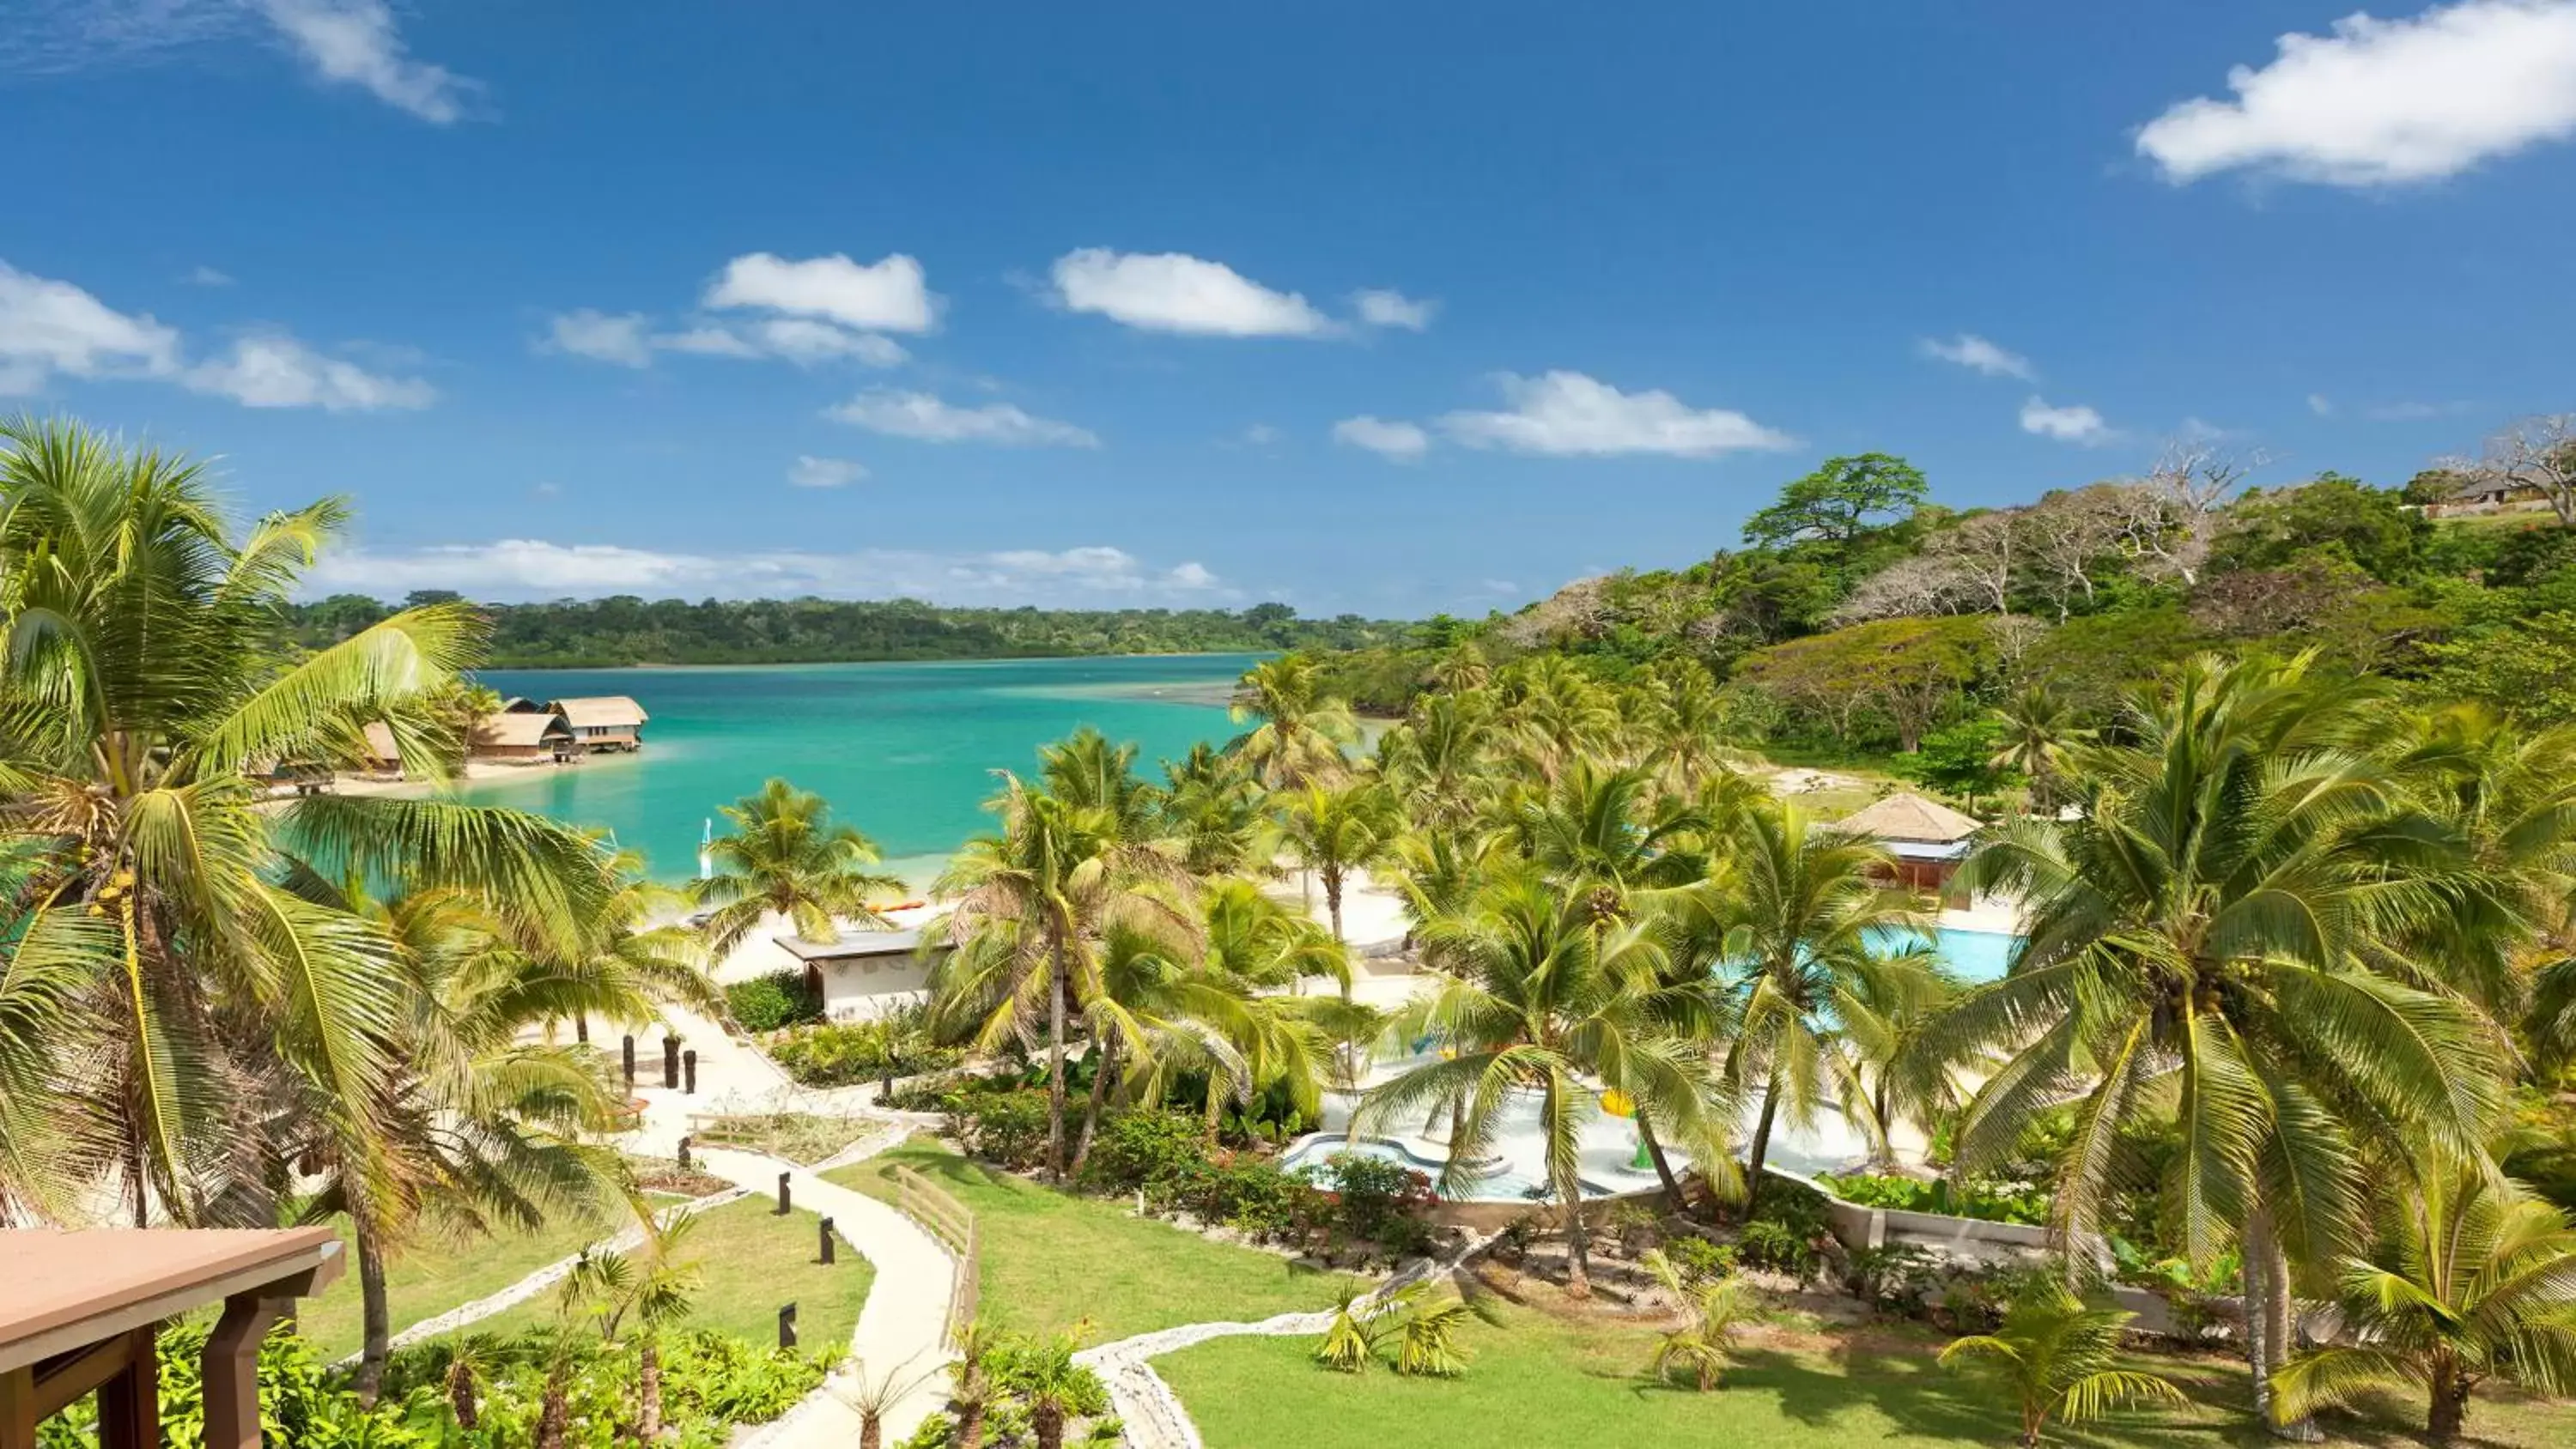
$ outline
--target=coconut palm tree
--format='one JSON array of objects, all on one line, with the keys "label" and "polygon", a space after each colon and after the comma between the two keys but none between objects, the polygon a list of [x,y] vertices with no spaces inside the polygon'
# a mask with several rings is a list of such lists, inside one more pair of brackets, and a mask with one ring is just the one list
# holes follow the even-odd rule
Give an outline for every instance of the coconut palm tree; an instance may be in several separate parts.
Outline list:
[{"label": "coconut palm tree", "polygon": [[1162,792],[1136,776],[1134,767],[1138,749],[1135,744],[1113,745],[1095,726],[1083,725],[1065,739],[1040,747],[1041,775],[1048,793],[1074,807],[1102,811],[1114,835],[1123,843],[1142,844],[1157,838],[1161,821]]},{"label": "coconut palm tree", "polygon": [[2018,772],[2028,780],[2032,812],[2052,816],[2060,804],[2059,790],[2071,749],[2091,739],[2094,732],[2079,725],[2073,707],[2042,681],[2024,686],[1993,712],[2003,730],[1989,763],[1994,769]]},{"label": "coconut palm tree", "polygon": [[1336,942],[1344,939],[1342,910],[1345,886],[1351,874],[1377,868],[1392,859],[1403,828],[1402,812],[1392,792],[1380,782],[1360,781],[1334,786],[1313,783],[1280,796],[1279,817],[1283,842],[1293,858],[1322,884],[1332,934]]},{"label": "coconut palm tree", "polygon": [[1729,768],[1733,752],[1726,742],[1735,725],[1725,699],[1706,667],[1691,659],[1673,659],[1660,662],[1646,674],[1638,694],[1644,707],[1637,722],[1644,759],[1666,789],[1687,798]]},{"label": "coconut palm tree", "polygon": [[1191,915],[1167,889],[1177,884],[1177,866],[1157,849],[1123,840],[1111,812],[1069,803],[1005,773],[1003,792],[987,805],[1001,819],[1000,831],[968,841],[937,887],[959,899],[946,921],[953,952],[935,969],[932,984],[936,1013],[949,1029],[969,1031],[978,1046],[989,1051],[1009,1039],[1028,1041],[1042,1024],[1049,1060],[1049,1173],[1060,1182],[1065,1168],[1065,1055],[1068,1018],[1081,1007],[1082,982],[1096,978],[1099,933],[1120,922],[1160,931],[1188,932]]},{"label": "coconut palm tree", "polygon": [[1490,714],[1480,696],[1433,692],[1416,699],[1405,721],[1381,736],[1377,754],[1378,774],[1395,790],[1410,819],[1426,827],[1454,826],[1471,818],[1486,790],[1495,731]]},{"label": "coconut palm tree", "polygon": [[2429,1395],[2427,1437],[2437,1445],[2457,1439],[2475,1388],[2491,1378],[2505,1378],[2543,1395],[2560,1395],[2576,1387],[2576,1230],[2558,1208],[2479,1161],[2418,1174],[2410,1187],[2380,1195],[2380,1243],[2374,1254],[2344,1258],[2340,1282],[2352,1343],[2313,1350],[2294,1357],[2273,1376],[2273,1415],[2284,1422],[2384,1387],[2413,1385]]},{"label": "coconut palm tree", "polygon": [[1909,896],[1884,884],[1887,858],[1882,847],[1814,823],[1795,804],[1766,802],[1743,813],[1727,850],[1724,875],[1678,913],[1683,931],[1701,938],[1731,996],[1735,1033],[1724,1060],[1727,1074],[1759,1108],[1746,1169],[1751,1190],[1758,1194],[1773,1132],[1783,1107],[1793,1124],[1810,1124],[1831,1090],[1847,1105],[1866,1097],[1844,1022],[1867,1014],[1870,1005],[1928,995],[1938,988],[1928,942],[1931,925]]},{"label": "coconut palm tree", "polygon": [[[478,651],[483,623],[462,604],[407,609],[323,649],[290,659],[277,647],[276,620],[297,577],[348,516],[336,499],[268,517],[238,533],[221,514],[201,464],[124,444],[73,422],[0,422],[0,833],[9,844],[0,937],[15,943],[4,1030],[47,1016],[56,1035],[39,1090],[14,1098],[0,1153],[0,1199],[57,1200],[112,1181],[135,1222],[276,1221],[254,1092],[291,1072],[354,1159],[374,1154],[405,994],[391,943],[375,924],[301,896],[281,882],[292,857],[378,878],[476,891],[569,938],[604,904],[613,884],[599,853],[573,830],[518,812],[419,800],[315,796],[269,814],[248,775],[282,765],[356,762],[368,723],[385,724],[405,756],[434,778],[444,758],[436,703]],[[41,1157],[15,1148],[30,1120],[45,1124]],[[26,1070],[24,1042],[0,1054]]]},{"label": "coconut palm tree", "polygon": [[1276,853],[1276,824],[1267,805],[1267,794],[1244,761],[1201,742],[1180,762],[1166,764],[1166,783],[1162,793],[1160,835],[1177,847],[1183,868],[1201,880],[1270,869]]},{"label": "coconut palm tree", "polygon": [[1255,726],[1228,744],[1228,751],[1244,758],[1267,788],[1284,789],[1337,778],[1347,768],[1343,749],[1358,742],[1358,725],[1345,701],[1325,695],[1319,665],[1310,655],[1290,654],[1253,666],[1237,687],[1231,708],[1234,721]]},{"label": "coconut palm tree", "polygon": [[2069,1243],[2098,1232],[2108,1200],[2138,1170],[2118,1139],[2131,1123],[2174,1120],[2184,1149],[2159,1185],[2192,1265],[2204,1269],[2242,1238],[2256,1404],[2268,1420],[2271,1377],[2286,1351],[2290,1257],[2322,1262],[2355,1230],[2362,1150],[2396,1161],[2427,1148],[2473,1160],[2499,1095],[2494,1070],[2510,1050],[2468,998],[2432,985],[2442,973],[2407,955],[2466,899],[2486,898],[2453,832],[2419,808],[2364,747],[2386,724],[2364,687],[2312,679],[2307,664],[2201,660],[2129,710],[2122,744],[2082,749],[2074,760],[2088,784],[2083,817],[2063,825],[2028,820],[2003,824],[1962,873],[1970,887],[2018,893],[2028,902],[2028,935],[2005,978],[1971,991],[1925,1042],[1936,1058],[1989,1050],[2005,1057],[1961,1117],[1954,1169],[1967,1173],[2010,1152],[2036,1113],[2068,1106],[2075,1125],[2058,1167],[2052,1226]]},{"label": "coconut palm tree", "polygon": [[2091,1309],[2060,1285],[2042,1284],[2029,1289],[2009,1307],[1997,1333],[1958,1338],[1944,1348],[1939,1360],[1944,1367],[1977,1366],[2018,1407],[2022,1449],[2036,1449],[2049,1423],[2090,1423],[2112,1410],[2132,1403],[2188,1403],[2182,1391],[2160,1375],[2118,1367],[2120,1329],[2135,1316],[2125,1311]]},{"label": "coconut palm tree", "polygon": [[948,1367],[951,1385],[945,1408],[954,1420],[952,1443],[955,1449],[982,1449],[985,1419],[1000,1392],[993,1378],[993,1359],[998,1343],[994,1328],[979,1318],[960,1331],[953,1346],[955,1353]]},{"label": "coconut palm tree", "polygon": [[638,1358],[638,1440],[649,1445],[661,1436],[663,1417],[661,1342],[663,1333],[695,1311],[694,1297],[703,1276],[701,1261],[687,1252],[698,1216],[676,1212],[658,1218],[648,1203],[637,1197],[630,1202],[642,1239],[634,1249],[596,1259],[589,1282],[601,1300],[601,1335],[612,1344],[631,1323]]},{"label": "coconut palm tree", "polygon": [[1506,873],[1479,891],[1465,911],[1436,917],[1424,927],[1425,944],[1455,975],[1426,1000],[1402,1012],[1389,1034],[1400,1039],[1437,1034],[1455,1054],[1414,1068],[1366,1093],[1355,1116],[1355,1132],[1386,1121],[1416,1119],[1426,1108],[1464,1104],[1441,1179],[1444,1190],[1466,1186],[1492,1151],[1506,1104],[1519,1094],[1536,1095],[1545,1175],[1565,1220],[1572,1294],[1589,1294],[1588,1255],[1578,1163],[1581,1130],[1598,1115],[1604,1088],[1625,1093],[1667,1135],[1714,1161],[1725,1127],[1698,1043],[1669,1029],[1678,998],[1710,994],[1705,979],[1675,984],[1663,978],[1664,949],[1645,924],[1625,922],[1603,927],[1541,875],[1525,868]]},{"label": "coconut palm tree", "polygon": [[1538,655],[1503,672],[1496,680],[1512,748],[1522,765],[1542,783],[1552,783],[1578,760],[1614,758],[1623,726],[1613,696],[1570,659],[1560,655]]},{"label": "coconut palm tree", "polygon": [[1690,1279],[1659,1249],[1648,1252],[1638,1261],[1681,1308],[1683,1322],[1663,1332],[1648,1368],[1658,1382],[1668,1382],[1677,1368],[1690,1370],[1697,1390],[1704,1393],[1717,1388],[1721,1373],[1731,1364],[1735,1336],[1755,1318],[1755,1306],[1740,1276],[1730,1273],[1707,1279]]},{"label": "coconut palm tree", "polygon": [[1651,774],[1642,767],[1614,768],[1578,759],[1544,790],[1514,799],[1506,827],[1522,854],[1570,893],[1581,897],[1597,920],[1631,914],[1671,891],[1704,883],[1710,864],[1697,838],[1704,822],[1677,798],[1657,791]]},{"label": "coconut palm tree", "polygon": [[819,794],[798,790],[783,779],[771,778],[759,792],[720,809],[732,828],[714,839],[710,853],[715,873],[690,885],[691,896],[698,905],[713,908],[703,927],[709,952],[720,959],[770,914],[786,916],[804,939],[826,943],[838,940],[839,921],[853,920],[873,929],[882,925],[869,903],[870,897],[902,890],[900,879],[868,870],[881,859],[873,842],[853,825],[833,821],[828,803]]}]

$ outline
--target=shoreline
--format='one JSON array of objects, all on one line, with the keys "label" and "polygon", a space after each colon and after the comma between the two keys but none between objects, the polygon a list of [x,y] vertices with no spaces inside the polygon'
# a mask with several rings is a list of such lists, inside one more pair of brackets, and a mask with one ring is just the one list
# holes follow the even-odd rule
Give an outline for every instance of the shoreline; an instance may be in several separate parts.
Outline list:
[{"label": "shoreline", "polygon": [[868,665],[931,666],[962,666],[1086,661],[1203,659],[1227,657],[1272,658],[1286,652],[1274,648],[1159,652],[1155,653],[991,655],[910,658],[892,657],[780,661],[588,663],[531,663],[485,664],[470,672],[478,676],[493,673],[560,673],[653,672],[820,669]]}]

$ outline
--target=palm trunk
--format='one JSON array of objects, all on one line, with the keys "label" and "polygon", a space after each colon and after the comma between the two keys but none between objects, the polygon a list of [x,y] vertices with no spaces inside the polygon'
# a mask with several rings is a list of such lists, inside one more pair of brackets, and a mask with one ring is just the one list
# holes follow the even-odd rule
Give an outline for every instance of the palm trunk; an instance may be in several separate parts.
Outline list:
[{"label": "palm trunk", "polygon": [[2448,1445],[2458,1437],[2464,1427],[2465,1413],[2471,1389],[2468,1379],[2447,1355],[2436,1360],[2432,1377],[2427,1437],[2434,1445]]},{"label": "palm trunk", "polygon": [[648,1334],[642,1339],[639,1350],[639,1392],[638,1437],[649,1444],[660,1436],[663,1413],[662,1377],[657,1342]]},{"label": "palm trunk", "polygon": [[381,1238],[372,1209],[356,1199],[351,1200],[351,1212],[362,1304],[362,1351],[352,1384],[361,1405],[371,1408],[377,1399],[390,1346],[390,1317]]},{"label": "palm trunk", "polygon": [[1054,979],[1049,990],[1049,1137],[1047,1161],[1050,1180],[1060,1185],[1064,1180],[1066,1087],[1065,1074],[1066,991],[1069,987],[1068,944],[1059,926],[1053,946]]},{"label": "palm trunk", "polygon": [[451,1362],[447,1376],[447,1387],[451,1410],[460,1428],[470,1432],[479,1427],[479,1407],[476,1378],[471,1359],[460,1352]]},{"label": "palm trunk", "polygon": [[955,1417],[953,1440],[954,1449],[982,1449],[986,1411],[985,1404],[980,1397],[968,1402],[951,1404]]},{"label": "palm trunk", "polygon": [[1568,1278],[1566,1292],[1571,1298],[1588,1298],[1590,1293],[1588,1270],[1588,1233],[1584,1217],[1579,1182],[1559,1184],[1559,1197],[1565,1216],[1565,1234],[1568,1251]]},{"label": "palm trunk", "polygon": [[568,1390],[569,1360],[559,1357],[550,1369],[545,1385],[535,1440],[536,1449],[565,1449],[568,1426]]},{"label": "palm trunk", "polygon": [[1064,1412],[1061,1406],[1050,1401],[1042,1401],[1034,1407],[1031,1418],[1036,1443],[1040,1449],[1061,1449],[1065,1428]]},{"label": "palm trunk", "polygon": [[1098,1045],[1095,1054],[1095,1078],[1090,1091],[1085,1115],[1070,1166],[1072,1176],[1079,1178],[1095,1139],[1109,1085],[1116,1071],[1117,1038],[1105,1033],[1096,1038]]},{"label": "palm trunk", "polygon": [[2269,1370],[2271,1358],[2267,1348],[2269,1282],[2268,1221],[2264,1210],[2258,1206],[2249,1216],[2242,1245],[2242,1270],[2244,1346],[2252,1376],[2252,1405],[2256,1419],[2274,1432],[2271,1415],[2272,1391]]},{"label": "palm trunk", "polygon": [[1748,1209],[1758,1201],[1762,1187],[1762,1177],[1770,1138],[1776,1118],[1779,1092],[1776,1075],[1766,1074],[1763,1102],[1748,1160],[1746,1188],[1746,1201]]},{"label": "palm trunk", "polygon": [[1332,932],[1337,945],[1344,941],[1342,909],[1342,871],[1337,867],[1328,865],[1322,873],[1329,918]]},{"label": "palm trunk", "polygon": [[861,1449],[882,1449],[882,1429],[881,1414],[871,1411],[863,1411],[859,1444]]},{"label": "palm trunk", "polygon": [[[2249,1230],[2259,1222],[2261,1248],[2265,1255],[2264,1349],[2266,1356],[2265,1381],[2285,1365],[2291,1352],[2294,1329],[2294,1307],[2290,1266],[2267,1208],[2249,1216]],[[2277,1436],[2297,1442],[2316,1442],[2324,1437],[2309,1416],[2276,1427]]]},{"label": "palm trunk", "polygon": [[1641,1108],[1636,1119],[1640,1138],[1661,1183],[1670,1207],[1676,1211],[1682,1211],[1686,1206],[1681,1186],[1670,1166],[1667,1157],[1646,1116]]}]

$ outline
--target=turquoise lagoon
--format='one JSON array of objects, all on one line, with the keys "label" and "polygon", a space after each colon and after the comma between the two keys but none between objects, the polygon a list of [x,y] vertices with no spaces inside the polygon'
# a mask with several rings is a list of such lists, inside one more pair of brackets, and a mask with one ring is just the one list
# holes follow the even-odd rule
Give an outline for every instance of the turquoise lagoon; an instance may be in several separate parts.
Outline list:
[{"label": "turquoise lagoon", "polygon": [[1158,761],[1180,758],[1198,741],[1221,743],[1235,731],[1222,704],[1232,684],[1260,655],[1205,655],[962,662],[484,672],[482,681],[503,694],[537,698],[629,694],[651,715],[639,755],[595,757],[569,768],[536,768],[460,787],[459,798],[534,810],[613,833],[619,844],[643,851],[653,876],[672,881],[694,874],[702,823],[774,775],[821,794],[876,841],[896,873],[925,884],[960,843],[990,823],[980,804],[995,792],[995,771],[1033,772],[1039,748],[1088,723],[1116,741],[1138,744],[1140,772],[1158,778]]}]

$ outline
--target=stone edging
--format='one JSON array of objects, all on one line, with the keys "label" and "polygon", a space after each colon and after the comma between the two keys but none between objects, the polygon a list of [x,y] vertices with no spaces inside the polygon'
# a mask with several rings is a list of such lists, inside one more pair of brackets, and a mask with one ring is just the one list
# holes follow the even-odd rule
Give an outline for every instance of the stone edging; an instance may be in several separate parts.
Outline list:
[{"label": "stone edging", "polygon": [[[400,1349],[445,1334],[523,1303],[566,1277],[583,1256],[577,1253],[543,1267],[499,1291],[411,1325],[389,1338],[389,1349]],[[739,1186],[664,1209],[655,1217],[661,1223],[722,1206],[749,1195],[750,1190]],[[603,1241],[607,1251],[622,1251],[642,1243],[641,1227],[630,1227]],[[331,1367],[338,1369],[356,1365],[364,1350],[334,1362]]]}]

